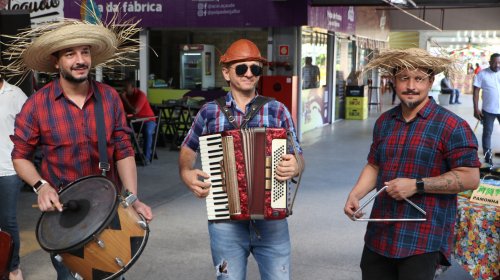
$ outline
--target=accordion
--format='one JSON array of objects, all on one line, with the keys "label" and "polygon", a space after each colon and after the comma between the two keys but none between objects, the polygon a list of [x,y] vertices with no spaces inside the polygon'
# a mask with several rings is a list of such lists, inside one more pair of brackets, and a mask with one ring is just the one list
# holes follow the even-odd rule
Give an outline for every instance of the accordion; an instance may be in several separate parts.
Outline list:
[{"label": "accordion", "polygon": [[202,170],[210,175],[211,186],[209,194],[206,199],[208,220],[283,219],[289,215],[288,185],[286,181],[278,181],[275,177],[275,170],[281,160],[282,155],[287,153],[287,131],[283,128],[249,128],[247,129],[237,129],[225,131],[219,134],[204,135],[200,137],[200,150]]}]

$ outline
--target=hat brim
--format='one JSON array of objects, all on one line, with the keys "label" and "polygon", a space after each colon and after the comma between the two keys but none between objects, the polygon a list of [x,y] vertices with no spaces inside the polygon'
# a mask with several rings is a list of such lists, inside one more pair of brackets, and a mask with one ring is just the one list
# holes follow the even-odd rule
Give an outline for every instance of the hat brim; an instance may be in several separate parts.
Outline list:
[{"label": "hat brim", "polygon": [[419,69],[426,69],[432,71],[433,74],[437,74],[452,68],[453,66],[453,60],[446,57],[439,57],[430,55],[427,51],[417,48],[404,49],[406,50],[394,49],[384,50],[383,52],[368,63],[363,70],[363,72],[378,68],[384,71],[386,74],[391,75],[395,74],[394,71],[398,71],[406,69],[412,70]]},{"label": "hat brim", "polygon": [[113,57],[116,51],[118,42],[116,35],[104,26],[79,23],[73,23],[46,33],[34,40],[32,44],[27,48],[23,55],[23,60],[27,67],[40,72],[53,73],[57,72],[52,54],[65,49],[74,47],[87,45],[91,47],[92,63],[92,67],[103,63]]}]

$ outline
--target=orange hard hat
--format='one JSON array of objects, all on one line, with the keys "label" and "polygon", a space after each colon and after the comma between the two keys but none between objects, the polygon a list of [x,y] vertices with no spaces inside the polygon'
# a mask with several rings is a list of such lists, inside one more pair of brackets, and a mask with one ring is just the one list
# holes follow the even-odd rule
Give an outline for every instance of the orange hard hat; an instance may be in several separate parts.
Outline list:
[{"label": "orange hard hat", "polygon": [[238,62],[245,61],[253,61],[266,62],[266,58],[262,57],[260,52],[256,45],[252,41],[245,39],[239,39],[231,44],[224,54],[220,58],[220,63],[223,64]]}]

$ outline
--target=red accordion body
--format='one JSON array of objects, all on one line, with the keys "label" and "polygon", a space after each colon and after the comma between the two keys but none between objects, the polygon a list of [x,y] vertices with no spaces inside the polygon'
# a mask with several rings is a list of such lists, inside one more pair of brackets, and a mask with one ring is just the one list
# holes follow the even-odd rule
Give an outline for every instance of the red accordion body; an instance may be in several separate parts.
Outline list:
[{"label": "red accordion body", "polygon": [[[280,182],[274,179],[274,169],[279,164],[282,155],[286,153],[287,131],[283,128],[252,128],[250,129],[239,129],[224,131],[220,135],[223,142],[231,139],[231,148],[227,149],[225,144],[221,144],[222,155],[218,159],[218,156],[204,156],[204,139],[215,136],[213,135],[200,137],[200,147],[203,170],[211,175],[212,188],[207,201],[207,212],[210,220],[225,219],[239,220],[260,219],[282,219],[288,216],[286,195],[287,195],[286,182]],[[211,218],[211,212],[217,202],[220,207],[218,217]],[[220,167],[212,165],[211,169],[206,167],[208,161],[216,162],[220,159]],[[220,174],[223,193],[218,190],[218,174]],[[226,197],[227,204],[223,205],[224,198],[214,199],[219,194]],[[272,203],[273,199],[282,201],[278,207]],[[231,190],[231,181],[238,185]],[[218,144],[213,144],[209,150],[216,151],[213,146]],[[228,215],[222,210],[228,209]],[[227,165],[234,164],[234,169]],[[231,203],[231,199],[236,201]]]}]

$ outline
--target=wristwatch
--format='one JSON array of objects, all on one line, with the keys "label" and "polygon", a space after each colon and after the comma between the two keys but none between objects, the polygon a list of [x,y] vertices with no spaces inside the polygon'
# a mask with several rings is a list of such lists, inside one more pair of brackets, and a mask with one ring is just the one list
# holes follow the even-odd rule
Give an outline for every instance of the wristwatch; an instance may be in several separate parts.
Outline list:
[{"label": "wristwatch", "polygon": [[422,178],[417,178],[416,181],[417,192],[418,194],[422,194],[425,193],[424,186],[424,182]]},{"label": "wristwatch", "polygon": [[48,182],[42,179],[40,179],[40,180],[36,182],[33,186],[33,189],[36,194],[38,194],[39,189],[45,184],[49,183]]}]

